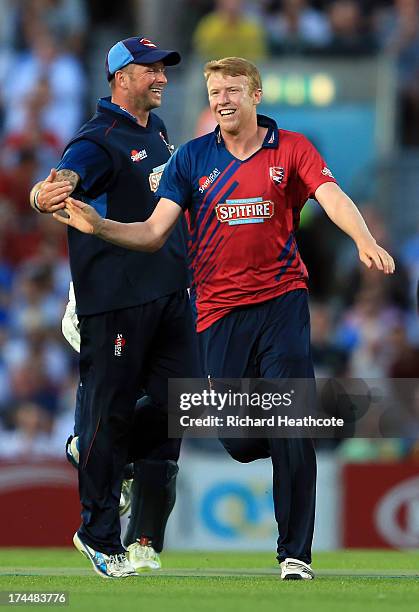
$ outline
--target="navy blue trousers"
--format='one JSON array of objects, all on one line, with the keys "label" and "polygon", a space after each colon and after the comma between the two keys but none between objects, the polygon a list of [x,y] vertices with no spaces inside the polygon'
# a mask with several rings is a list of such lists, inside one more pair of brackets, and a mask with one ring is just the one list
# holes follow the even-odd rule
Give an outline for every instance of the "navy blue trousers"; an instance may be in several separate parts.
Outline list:
[{"label": "navy blue trousers", "polygon": [[[180,441],[167,440],[167,378],[200,377],[198,345],[187,291],[183,291],[140,306],[80,318],[81,343],[80,362],[80,378],[83,392],[79,394],[78,416],[80,460],[79,465],[79,491],[82,508],[82,524],[78,531],[84,541],[94,549],[107,554],[116,554],[124,551],[120,538],[119,501],[124,468],[129,458],[170,459],[179,451]],[[145,391],[152,401],[152,409],[141,413],[140,422],[136,417],[136,401]]]},{"label": "navy blue trousers", "polygon": [[[258,305],[236,309],[199,334],[201,355],[205,374],[215,378],[238,378],[251,377],[274,378],[314,378],[310,346],[310,322],[307,291],[295,290]],[[275,516],[278,526],[278,561],[282,561],[287,557],[297,558],[307,563],[311,563],[311,549],[314,525],[316,484],[316,460],[313,442],[309,439],[230,439],[222,438],[221,443],[233,458],[241,462],[249,462],[257,459],[271,457],[273,469],[273,493]]]},{"label": "navy blue trousers", "polygon": [[[128,457],[128,463],[143,459],[162,461],[169,460],[178,462],[181,444],[181,439],[167,438],[168,428],[167,414],[155,407],[148,396],[144,394],[136,403],[133,422],[130,431],[130,439]],[[74,435],[79,437],[81,430],[81,417],[82,395],[83,387],[79,384],[77,391],[75,414]],[[141,444],[138,443],[141,438]]]}]

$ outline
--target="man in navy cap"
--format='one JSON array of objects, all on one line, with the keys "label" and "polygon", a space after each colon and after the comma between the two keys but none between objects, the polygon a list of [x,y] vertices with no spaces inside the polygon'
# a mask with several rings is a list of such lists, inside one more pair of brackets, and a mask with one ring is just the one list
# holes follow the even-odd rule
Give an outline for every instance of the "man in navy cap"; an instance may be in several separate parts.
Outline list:
[{"label": "man in navy cap", "polygon": [[[122,577],[135,575],[136,548],[148,543],[159,521],[161,541],[168,514],[173,506],[180,440],[167,440],[167,379],[199,376],[197,344],[187,291],[188,279],[184,225],[180,222],[162,250],[156,253],[134,252],[108,244],[70,228],[68,234],[70,262],[81,332],[80,369],[81,390],[78,407],[79,435],[79,490],[82,507],[82,524],[74,538],[74,544],[91,562],[95,571],[103,577]],[[107,53],[106,70],[112,96],[99,100],[96,114],[83,126],[67,146],[58,167],[31,190],[31,205],[42,214],[63,209],[65,198],[71,193],[87,202],[107,218],[123,222],[145,221],[154,210],[157,200],[155,195],[164,166],[172,153],[164,123],[151,110],[160,106],[166,82],[165,68],[180,62],[177,51],[163,50],[146,38],[134,37],[117,43]],[[129,457],[139,459],[139,480],[143,473],[143,485],[138,488],[154,504],[153,513],[136,517],[130,536],[142,540],[129,547],[129,561],[121,544],[118,508],[124,467]],[[143,411],[135,411],[136,400],[144,390],[153,402]],[[153,490],[159,492],[154,500],[150,499]]]}]

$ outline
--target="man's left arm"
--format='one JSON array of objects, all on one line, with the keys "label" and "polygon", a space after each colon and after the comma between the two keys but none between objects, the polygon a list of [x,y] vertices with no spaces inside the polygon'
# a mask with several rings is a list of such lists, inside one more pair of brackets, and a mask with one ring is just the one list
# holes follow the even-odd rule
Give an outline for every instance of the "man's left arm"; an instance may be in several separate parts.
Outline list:
[{"label": "man's left arm", "polygon": [[336,183],[331,182],[327,182],[320,185],[315,192],[315,197],[328,216],[336,225],[353,239],[358,249],[360,260],[370,269],[374,264],[377,269],[381,270],[386,274],[392,274],[395,269],[395,264],[393,259],[387,251],[377,244],[370,232],[360,212],[352,200],[340,188]]}]

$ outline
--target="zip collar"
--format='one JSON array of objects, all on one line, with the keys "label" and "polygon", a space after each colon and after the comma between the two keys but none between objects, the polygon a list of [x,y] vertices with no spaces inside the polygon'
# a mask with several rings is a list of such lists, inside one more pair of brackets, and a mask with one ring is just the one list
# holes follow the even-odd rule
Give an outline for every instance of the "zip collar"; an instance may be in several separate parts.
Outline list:
[{"label": "zip collar", "polygon": [[154,116],[150,111],[148,121],[146,127],[139,125],[137,118],[128,111],[122,107],[116,104],[111,101],[111,97],[99,98],[97,106],[97,113],[110,113],[113,115],[118,115],[118,117],[135,124],[139,128],[148,131],[152,128],[154,121]]}]

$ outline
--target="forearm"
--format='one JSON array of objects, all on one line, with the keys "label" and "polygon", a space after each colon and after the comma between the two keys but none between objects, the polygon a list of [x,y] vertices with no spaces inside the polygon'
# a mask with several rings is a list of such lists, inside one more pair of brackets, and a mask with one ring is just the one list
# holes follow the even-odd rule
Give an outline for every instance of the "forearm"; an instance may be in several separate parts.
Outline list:
[{"label": "forearm", "polygon": [[327,199],[327,203],[319,201],[329,218],[343,231],[353,239],[357,246],[374,239],[369,230],[360,212],[354,203],[343,191],[339,190],[338,192],[333,194],[333,197]]},{"label": "forearm", "polygon": [[376,243],[374,238],[369,231],[367,226],[361,214],[356,206],[348,196],[334,183],[329,182],[321,185],[316,191],[315,196],[319,203],[323,208],[331,220],[341,229],[352,238],[357,246],[360,260],[369,268],[373,266],[387,274],[393,273],[395,268],[394,260],[388,252]]},{"label": "forearm", "polygon": [[149,252],[157,251],[164,243],[166,239],[166,235],[159,234],[148,221],[142,222],[126,223],[122,223],[108,219],[101,219],[95,232],[96,236],[106,241],[128,249]]},{"label": "forearm", "polygon": [[54,214],[55,218],[61,223],[71,226],[84,233],[92,235],[121,247],[133,250],[153,252],[161,248],[176,224],[182,209],[175,203],[164,198],[160,199],[152,215],[144,222],[123,223],[101,217],[92,206],[70,197],[66,199],[65,215]]}]

